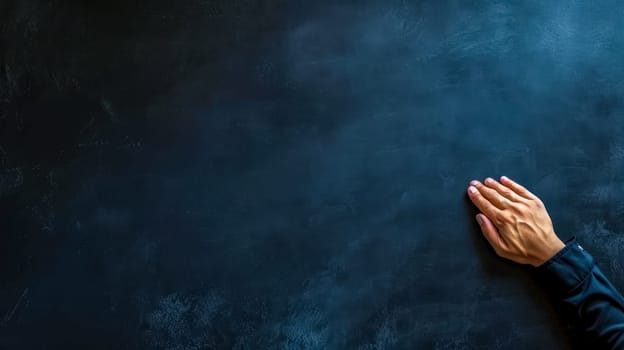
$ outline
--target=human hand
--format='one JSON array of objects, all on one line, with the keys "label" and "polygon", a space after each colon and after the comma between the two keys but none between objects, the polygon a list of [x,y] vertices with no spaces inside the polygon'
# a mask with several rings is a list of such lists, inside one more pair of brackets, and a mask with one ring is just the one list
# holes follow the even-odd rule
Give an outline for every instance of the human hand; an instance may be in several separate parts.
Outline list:
[{"label": "human hand", "polygon": [[484,183],[475,180],[471,181],[467,191],[472,202],[477,206],[481,213],[477,214],[476,218],[485,237],[498,255],[505,258],[521,264],[530,264],[536,267],[544,263],[565,246],[555,233],[551,220],[542,201],[535,195],[519,184],[504,176],[500,178],[500,183],[491,178],[485,179]]}]

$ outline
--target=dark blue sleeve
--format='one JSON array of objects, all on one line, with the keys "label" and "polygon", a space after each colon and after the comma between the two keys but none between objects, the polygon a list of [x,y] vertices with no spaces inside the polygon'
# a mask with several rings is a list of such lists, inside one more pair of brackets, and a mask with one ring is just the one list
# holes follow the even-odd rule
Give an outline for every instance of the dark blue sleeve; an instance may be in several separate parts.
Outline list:
[{"label": "dark blue sleeve", "polygon": [[595,263],[593,257],[582,248],[574,237],[566,242],[566,246],[559,252],[545,263],[537,268],[538,273],[554,295],[563,302],[564,306],[576,319],[574,320],[596,344],[600,342],[601,348],[614,349],[624,349],[624,299],[601,271]]}]

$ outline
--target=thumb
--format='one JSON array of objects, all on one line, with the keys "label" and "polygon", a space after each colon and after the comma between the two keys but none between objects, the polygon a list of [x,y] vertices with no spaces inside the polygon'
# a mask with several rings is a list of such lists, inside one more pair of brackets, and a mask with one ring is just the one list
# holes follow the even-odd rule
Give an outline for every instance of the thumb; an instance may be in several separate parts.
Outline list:
[{"label": "thumb", "polygon": [[494,225],[488,217],[480,213],[476,215],[476,219],[480,226],[482,232],[485,237],[493,248],[498,252],[498,243],[500,240],[499,234],[497,230]]}]

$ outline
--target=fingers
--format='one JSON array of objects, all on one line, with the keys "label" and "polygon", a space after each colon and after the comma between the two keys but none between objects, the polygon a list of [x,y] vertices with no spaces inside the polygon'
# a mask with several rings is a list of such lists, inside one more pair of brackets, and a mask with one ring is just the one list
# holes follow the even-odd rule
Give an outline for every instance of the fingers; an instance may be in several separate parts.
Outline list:
[{"label": "fingers", "polygon": [[499,217],[502,211],[494,205],[486,198],[482,194],[474,185],[469,186],[467,191],[469,196],[471,200],[479,210],[487,216],[493,218]]},{"label": "fingers", "polygon": [[507,187],[514,191],[517,194],[524,198],[534,200],[539,198],[536,196],[524,187],[505,176],[502,176],[500,179],[502,184]]},{"label": "fingers", "polygon": [[470,183],[471,185],[476,187],[483,196],[491,203],[499,209],[511,208],[512,202],[500,194],[499,192],[492,188],[485,186],[478,181],[472,180]]},{"label": "fingers", "polygon": [[519,195],[509,188],[503,185],[497,181],[489,177],[485,179],[484,183],[486,186],[495,190],[501,195],[509,200],[513,202],[523,202],[524,198]]},{"label": "fingers", "polygon": [[483,234],[486,239],[498,254],[500,255],[502,248],[504,244],[499,233],[494,225],[488,217],[482,214],[477,214],[476,219],[480,226],[481,230]]}]

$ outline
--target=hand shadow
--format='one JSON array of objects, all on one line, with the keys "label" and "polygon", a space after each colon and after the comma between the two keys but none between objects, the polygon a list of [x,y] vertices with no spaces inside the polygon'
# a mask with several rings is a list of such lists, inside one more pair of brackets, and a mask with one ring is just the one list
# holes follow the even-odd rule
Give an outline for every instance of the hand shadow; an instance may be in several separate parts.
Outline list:
[{"label": "hand shadow", "polygon": [[470,231],[474,233],[471,240],[473,244],[472,249],[480,261],[484,272],[488,279],[494,282],[504,280],[507,285],[520,290],[526,294],[530,304],[526,307],[543,310],[543,314],[550,328],[550,334],[561,339],[561,343],[569,349],[584,349],[584,340],[574,328],[570,326],[565,317],[565,313],[561,306],[539,282],[535,275],[534,267],[527,265],[521,265],[498,256],[483,235],[475,217],[479,212],[467,195],[464,195],[466,219],[471,222]]}]

